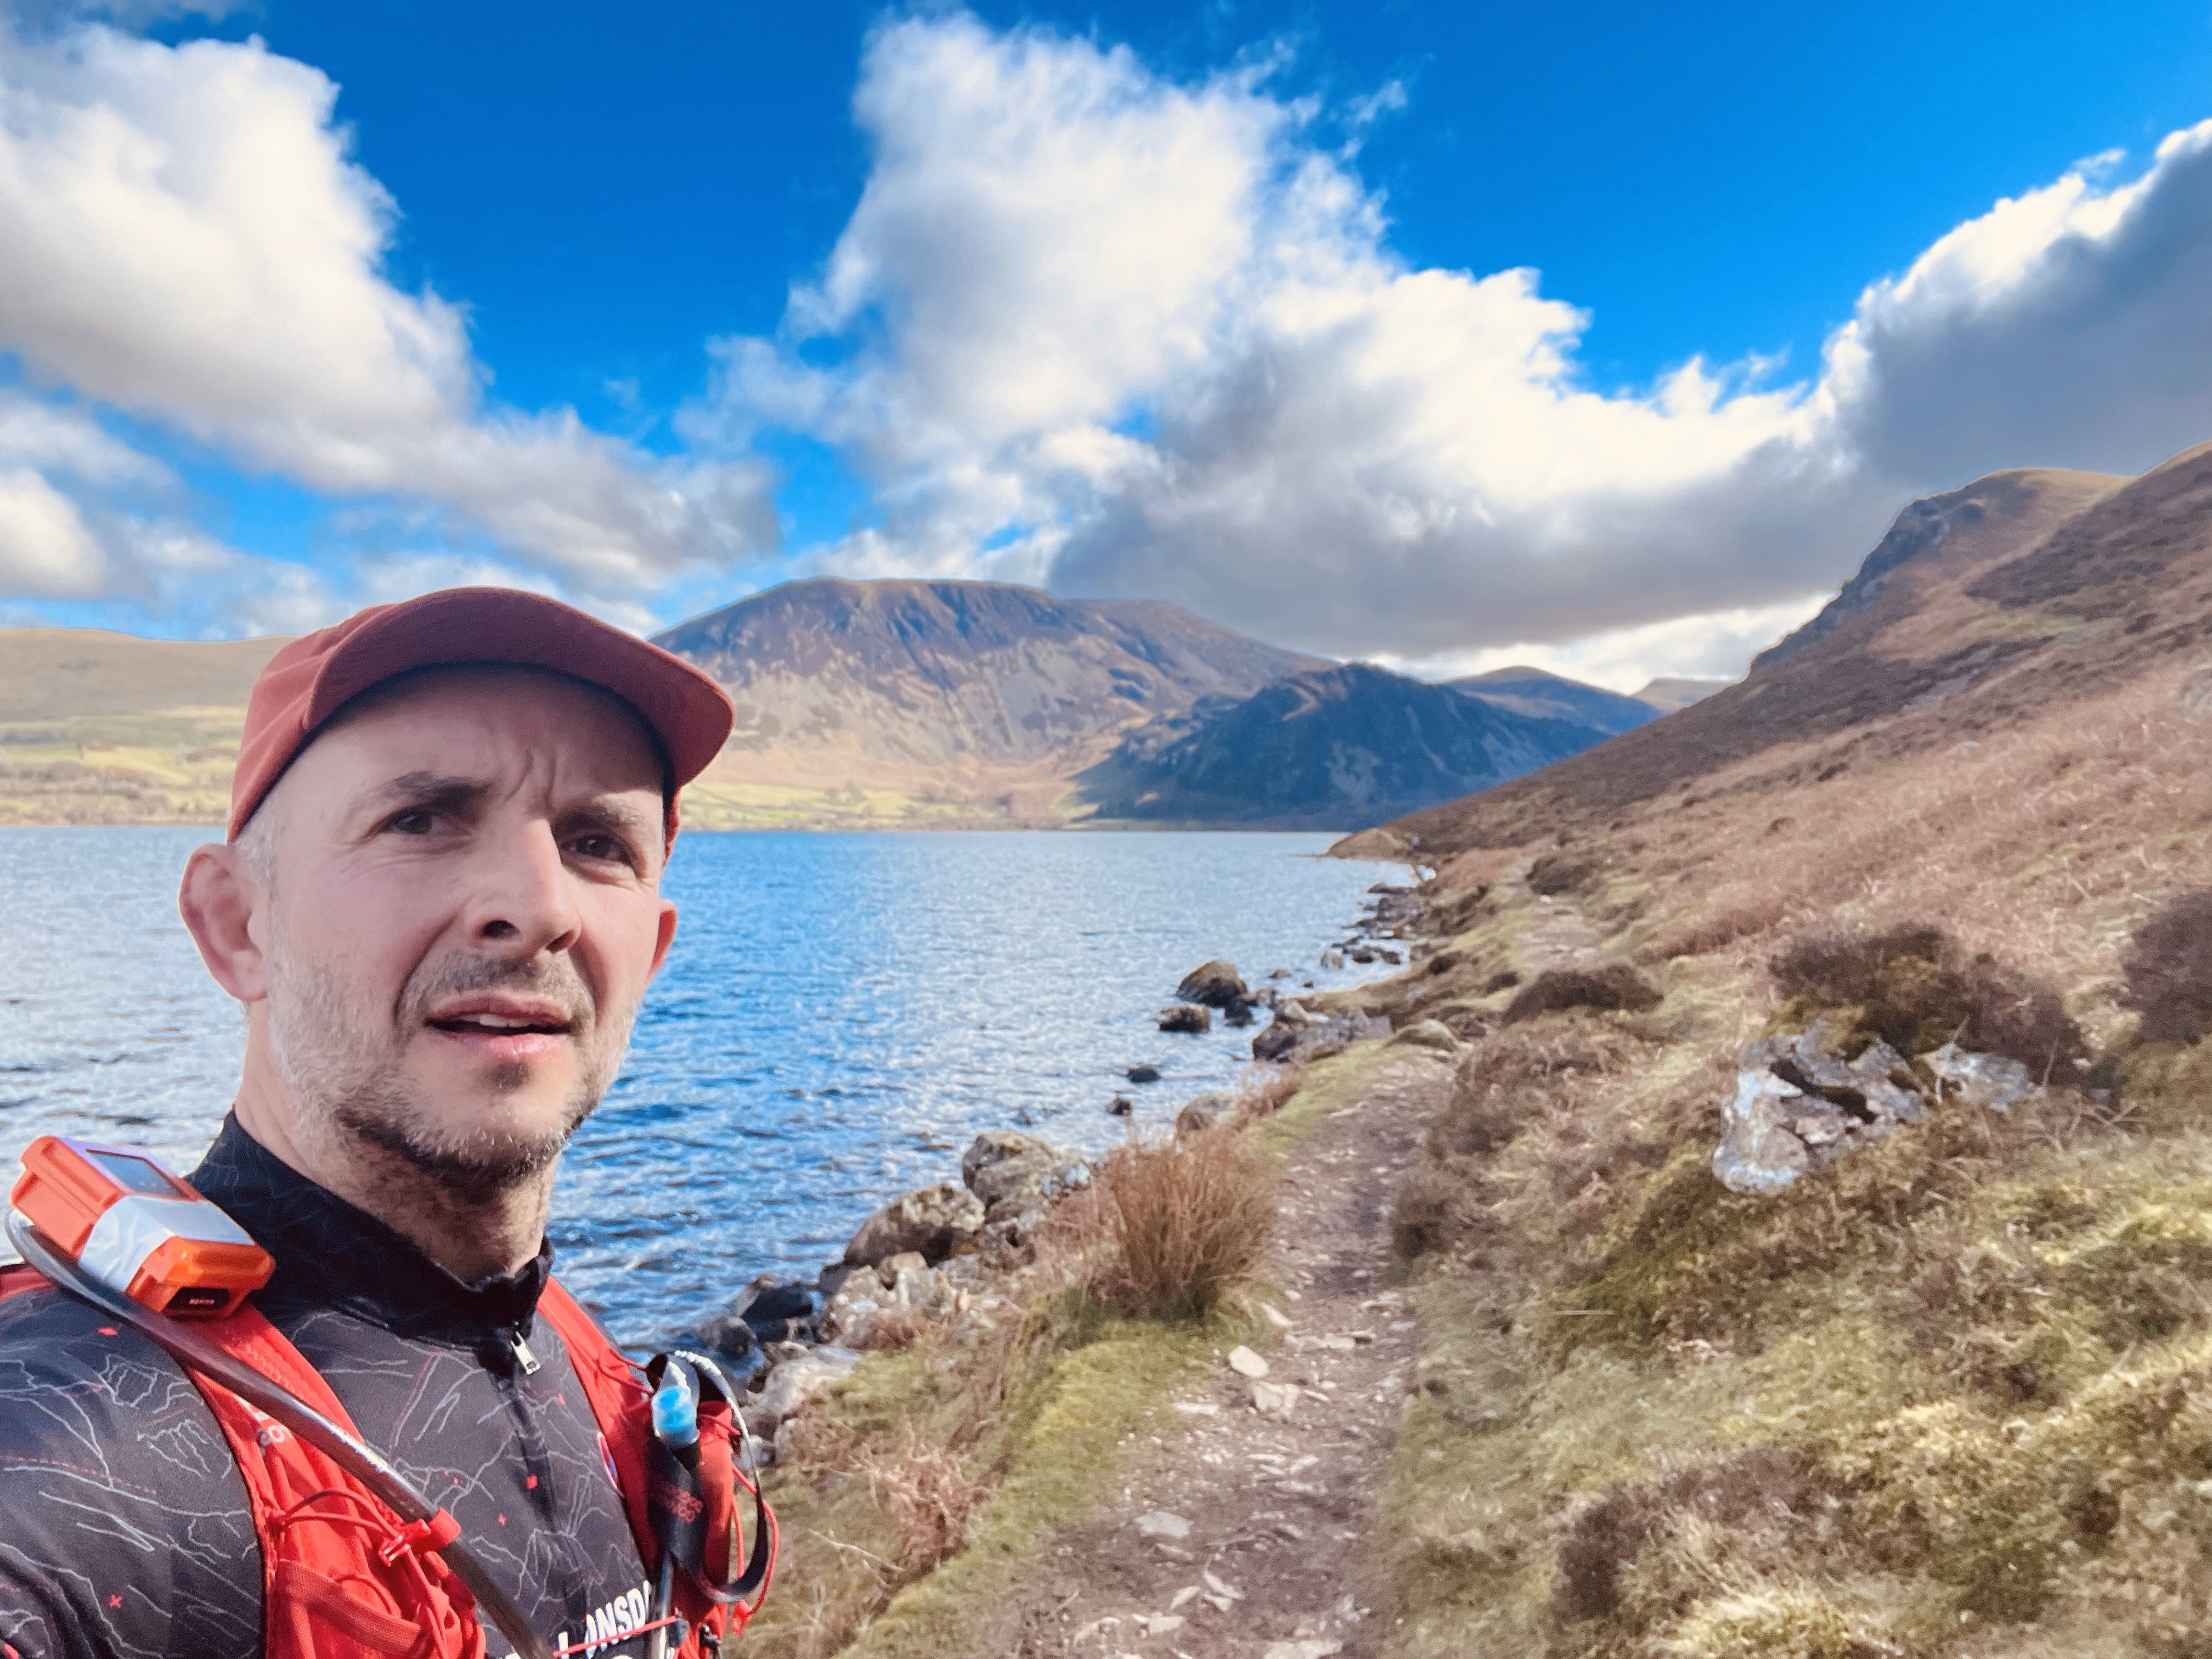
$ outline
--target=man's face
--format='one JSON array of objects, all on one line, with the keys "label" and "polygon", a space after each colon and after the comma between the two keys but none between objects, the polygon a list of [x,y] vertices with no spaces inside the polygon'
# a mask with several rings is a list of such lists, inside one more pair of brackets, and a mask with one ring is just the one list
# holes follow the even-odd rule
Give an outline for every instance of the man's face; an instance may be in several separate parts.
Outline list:
[{"label": "man's face", "polygon": [[665,837],[659,757],[635,715],[614,698],[562,677],[520,670],[469,668],[427,672],[382,693],[316,738],[263,805],[268,842],[258,860],[273,887],[254,929],[266,960],[268,1037],[307,1136],[337,1133],[398,1156],[465,1198],[483,1200],[545,1168],[600,1098],[619,1065],[640,1000],[672,936],[675,909],[658,895]]}]

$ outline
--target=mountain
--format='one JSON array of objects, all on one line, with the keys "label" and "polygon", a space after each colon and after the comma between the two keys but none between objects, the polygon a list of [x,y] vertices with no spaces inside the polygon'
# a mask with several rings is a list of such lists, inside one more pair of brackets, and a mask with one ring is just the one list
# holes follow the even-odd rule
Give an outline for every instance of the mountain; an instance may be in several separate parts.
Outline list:
[{"label": "mountain", "polygon": [[[1254,827],[1352,829],[1527,773],[1601,741],[1608,733],[1595,726],[1526,714],[1456,685],[1433,685],[1357,663],[1297,673],[1242,700],[1216,698],[1127,734],[1106,760],[1077,776],[1082,796],[1100,820],[1241,823]],[[1560,696],[1590,690],[1559,681]]]},{"label": "mountain", "polygon": [[1726,688],[1731,682],[1727,680],[1676,678],[1654,678],[1632,698],[1664,714],[1688,706]]},{"label": "mountain", "polygon": [[1010,817],[1055,821],[1070,775],[1103,757],[1122,730],[1217,697],[1240,698],[1324,660],[1252,641],[1164,602],[1063,600],[1032,588],[980,582],[900,580],[859,582],[823,579],[784,584],[667,630],[654,641],[701,666],[729,689],[739,716],[730,750],[695,789],[708,821],[773,822],[778,812],[890,822]]},{"label": "mountain", "polygon": [[2141,605],[2148,629],[2183,597],[2158,589],[2169,551],[2203,538],[2202,523],[2167,520],[2179,481],[2212,474],[2212,445],[2136,479],[2046,468],[2001,472],[1910,506],[1836,599],[1796,634],[1761,657],[1747,678],[1535,777],[1414,816],[1391,829],[1418,838],[1424,850],[1508,844],[1538,832],[1538,826],[1645,804],[1668,792],[1718,787],[1737,793],[1782,789],[1914,746],[1956,740],[2043,704],[2091,661],[2109,665],[2139,656],[2136,635],[2114,636],[2112,623],[2002,600],[1975,586],[2033,550],[2039,569],[2105,548],[2112,574],[2096,586],[2099,605]]},{"label": "mountain", "polygon": [[1667,709],[1650,700],[1650,688],[1638,697],[1629,697],[1527,666],[1510,666],[1447,683],[1496,707],[1534,718],[1563,720],[1588,726],[1610,737],[1648,723]]}]

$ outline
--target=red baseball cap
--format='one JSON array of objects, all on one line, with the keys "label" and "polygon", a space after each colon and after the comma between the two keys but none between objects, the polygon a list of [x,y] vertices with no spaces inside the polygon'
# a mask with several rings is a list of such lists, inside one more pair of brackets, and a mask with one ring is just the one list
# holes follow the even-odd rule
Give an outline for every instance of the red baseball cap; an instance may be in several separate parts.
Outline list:
[{"label": "red baseball cap", "polygon": [[673,775],[665,810],[670,842],[678,830],[676,792],[703,771],[722,748],[734,723],[731,699],[710,677],[673,654],[556,600],[513,590],[478,587],[445,590],[370,609],[286,644],[267,664],[252,687],[233,789],[227,837],[234,842],[286,769],[339,708],[362,691],[410,670],[443,665],[505,664],[550,669],[603,689],[626,702],[659,740]]}]

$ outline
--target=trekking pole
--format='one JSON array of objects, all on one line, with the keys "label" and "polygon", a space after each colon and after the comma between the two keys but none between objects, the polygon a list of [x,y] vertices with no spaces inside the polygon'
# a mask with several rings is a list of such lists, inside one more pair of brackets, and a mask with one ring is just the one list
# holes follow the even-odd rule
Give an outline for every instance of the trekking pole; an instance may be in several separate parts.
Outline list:
[{"label": "trekking pole", "polygon": [[[679,1361],[668,1364],[651,1398],[651,1422],[655,1438],[696,1482],[700,1463],[698,1400],[688,1365]],[[655,1624],[648,1637],[647,1659],[668,1659],[672,1607],[677,1554],[674,1538],[663,1535],[653,1619]]]}]

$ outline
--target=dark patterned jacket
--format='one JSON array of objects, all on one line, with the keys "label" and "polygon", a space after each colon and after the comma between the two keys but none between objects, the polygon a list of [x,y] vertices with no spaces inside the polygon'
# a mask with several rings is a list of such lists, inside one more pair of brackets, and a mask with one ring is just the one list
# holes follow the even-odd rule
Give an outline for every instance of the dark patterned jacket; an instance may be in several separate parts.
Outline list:
[{"label": "dark patterned jacket", "polygon": [[[191,1181],[272,1253],[278,1267],[256,1305],[323,1375],[362,1435],[459,1521],[467,1540],[556,1646],[628,1627],[645,1609],[644,1572],[594,1420],[559,1334],[534,1312],[552,1261],[550,1244],[519,1273],[465,1286],[390,1229],[289,1169],[231,1120]],[[0,1301],[0,1659],[253,1659],[263,1652],[259,1553],[246,1492],[222,1432],[191,1382],[152,1343],[58,1291],[44,1288]],[[600,1659],[626,1659],[643,1646],[637,1639],[599,1650]],[[507,1642],[488,1628],[489,1652],[505,1655]]]}]

